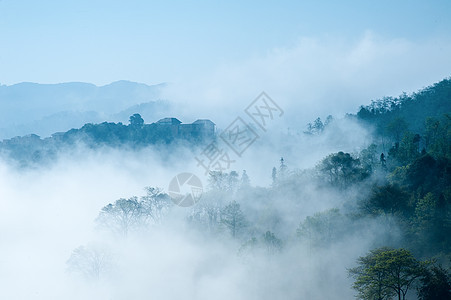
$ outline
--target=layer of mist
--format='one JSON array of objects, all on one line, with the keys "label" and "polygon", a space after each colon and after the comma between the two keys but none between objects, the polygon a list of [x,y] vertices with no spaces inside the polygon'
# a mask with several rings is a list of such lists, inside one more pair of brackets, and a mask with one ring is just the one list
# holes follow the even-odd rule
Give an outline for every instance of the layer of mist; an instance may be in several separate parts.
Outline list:
[{"label": "layer of mist", "polygon": [[[299,299],[352,298],[351,281],[346,275],[346,268],[354,264],[355,258],[390,238],[393,244],[396,240],[396,227],[388,227],[375,220],[354,224],[349,221],[349,232],[319,249],[312,245],[312,241],[300,239],[296,233],[299,224],[308,216],[337,207],[343,214],[362,193],[356,188],[343,193],[322,187],[312,174],[317,162],[329,153],[339,151],[357,152],[366,147],[371,140],[371,133],[351,119],[336,119],[321,135],[307,135],[300,131],[282,132],[276,125],[261,136],[230,168],[240,173],[245,169],[250,178],[249,190],[232,192],[213,187],[194,158],[203,149],[173,148],[168,152],[149,147],[138,151],[107,148],[93,150],[80,145],[70,151],[59,154],[56,162],[51,165],[17,170],[14,166],[4,163],[0,167],[1,230],[2,244],[2,263],[1,276],[4,280],[3,297],[13,299],[121,299],[125,298],[142,299],[174,299],[182,297],[189,299]],[[164,193],[171,178],[181,172],[191,172],[201,177],[205,190],[204,196],[193,208],[185,208],[172,205],[158,224],[152,224],[131,232],[125,237],[99,227],[96,220],[102,207],[119,199],[145,195],[144,186],[160,187]],[[224,228],[205,227],[200,219],[196,219],[200,210],[216,205],[225,206],[229,201],[238,201],[252,230],[240,237],[231,237]],[[305,172],[303,183],[274,189],[271,182],[271,169],[278,166],[282,154],[292,175]],[[259,240],[269,230],[284,247],[269,248],[257,246],[247,247],[253,235]]]}]

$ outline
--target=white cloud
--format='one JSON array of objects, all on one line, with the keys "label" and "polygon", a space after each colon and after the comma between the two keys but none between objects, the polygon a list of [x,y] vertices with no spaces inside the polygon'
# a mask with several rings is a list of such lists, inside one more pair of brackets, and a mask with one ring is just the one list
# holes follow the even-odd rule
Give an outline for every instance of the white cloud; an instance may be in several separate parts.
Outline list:
[{"label": "white cloud", "polygon": [[359,105],[367,103],[372,99],[390,95],[397,96],[404,91],[412,92],[449,76],[451,68],[451,41],[447,39],[432,38],[419,42],[400,38],[396,39],[384,38],[367,30],[359,40],[347,40],[333,37],[311,38],[300,38],[294,46],[273,49],[263,56],[251,57],[247,60],[223,65],[210,74],[198,77],[188,78],[182,83],[173,84],[165,93],[169,99],[179,102],[187,119],[200,115],[208,116],[224,125],[232,121],[234,116],[239,114],[263,89],[287,111],[286,119],[291,122],[297,120],[304,122],[316,116],[324,117],[329,114],[342,115],[347,112],[356,112]]}]

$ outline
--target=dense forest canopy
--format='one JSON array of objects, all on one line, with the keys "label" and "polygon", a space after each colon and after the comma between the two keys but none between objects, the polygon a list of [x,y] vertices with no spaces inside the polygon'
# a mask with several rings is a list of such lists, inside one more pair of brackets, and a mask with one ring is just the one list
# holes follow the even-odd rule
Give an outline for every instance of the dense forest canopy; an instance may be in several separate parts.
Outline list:
[{"label": "dense forest canopy", "polygon": [[136,113],[130,116],[128,125],[124,125],[123,123],[105,122],[97,124],[88,123],[78,129],[72,129],[66,132],[61,132],[55,133],[50,137],[43,139],[35,134],[30,134],[25,136],[6,139],[0,142],[0,155],[18,162],[23,166],[48,163],[57,159],[57,154],[61,152],[67,151],[72,147],[80,145],[95,149],[102,147],[139,149],[150,146],[160,146],[166,148],[175,147],[176,144],[189,146],[202,145],[215,139],[214,128],[214,123],[208,120],[207,123],[211,124],[209,128],[205,127],[204,122],[197,121],[192,124],[164,124],[160,123],[163,119],[158,122],[146,124],[140,114]]},{"label": "dense forest canopy", "polygon": [[361,106],[357,114],[359,119],[375,126],[379,134],[392,135],[396,135],[398,131],[408,130],[422,135],[426,134],[427,128],[426,123],[429,118],[446,122],[445,117],[450,114],[451,84],[451,79],[448,78],[441,81],[410,95],[404,93],[397,97],[386,97],[377,100],[373,100],[370,105],[365,105]]}]

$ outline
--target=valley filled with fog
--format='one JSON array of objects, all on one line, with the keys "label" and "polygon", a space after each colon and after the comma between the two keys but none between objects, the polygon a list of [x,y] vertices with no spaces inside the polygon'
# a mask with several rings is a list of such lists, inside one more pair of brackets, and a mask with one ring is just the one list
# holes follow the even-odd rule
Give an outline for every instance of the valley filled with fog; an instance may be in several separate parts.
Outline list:
[{"label": "valley filled with fog", "polygon": [[280,1],[276,3],[258,1],[113,1],[97,0],[59,1],[0,1],[0,299],[121,299],[264,300],[282,299],[451,300],[451,55],[451,3],[443,0],[423,1]]},{"label": "valley filled with fog", "polygon": [[[285,127],[283,112],[268,116],[265,131],[243,111],[237,111],[257,135],[257,139],[238,155],[223,141],[225,130],[217,129],[212,136],[172,135],[161,121],[150,125],[137,114],[130,117],[129,124],[102,123],[86,125],[78,131],[69,131],[59,138],[6,138],[1,145],[0,183],[2,246],[2,276],[7,298],[24,299],[122,299],[128,297],[135,299],[172,299],[183,297],[190,299],[300,299],[346,299],[355,295],[349,270],[356,266],[357,258],[379,247],[408,248],[421,260],[433,258],[446,266],[449,255],[449,232],[449,173],[447,169],[449,150],[449,136],[437,133],[437,126],[449,129],[449,115],[440,116],[449,100],[436,95],[449,95],[449,79],[405,98],[386,98],[361,107],[356,114],[323,117]],[[185,171],[200,177],[203,190],[196,204],[186,207],[178,206],[168,194],[172,178]],[[213,165],[207,170],[197,160],[213,144],[229,155],[229,164]],[[438,224],[427,216],[433,212],[434,207],[445,210],[443,222]],[[427,100],[427,108],[421,115],[411,116],[408,109],[415,109]],[[420,172],[427,172],[417,165],[433,163],[427,178]],[[440,201],[423,211],[425,200]],[[422,130],[418,139],[410,130]],[[426,123],[424,127],[416,121],[422,117]]]}]

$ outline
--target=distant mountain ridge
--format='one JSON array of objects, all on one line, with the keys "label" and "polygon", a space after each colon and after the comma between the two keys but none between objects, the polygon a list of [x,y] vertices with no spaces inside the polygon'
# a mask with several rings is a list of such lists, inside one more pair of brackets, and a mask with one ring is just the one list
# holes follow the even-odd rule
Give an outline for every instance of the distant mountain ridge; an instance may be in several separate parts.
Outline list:
[{"label": "distant mountain ridge", "polygon": [[[160,118],[165,115],[170,103],[161,100],[161,92],[168,85],[164,83],[151,85],[122,80],[103,86],[97,86],[91,83],[75,82],[52,84],[42,84],[26,82],[8,86],[0,84],[0,139],[29,134],[36,134],[42,136],[47,136],[57,131],[64,131],[82,126],[87,123],[96,123],[108,120],[121,121],[126,121],[129,114],[122,113],[134,106],[134,112],[141,113],[148,119]],[[149,105],[154,109],[151,113],[148,109]],[[136,110],[136,108],[143,109],[143,111]]]},{"label": "distant mountain ridge", "polygon": [[215,124],[209,119],[199,119],[192,123],[183,123],[175,118],[166,117],[154,123],[146,124],[140,114],[135,114],[129,117],[129,124],[125,125],[121,122],[104,122],[97,124],[87,123],[78,129],[71,129],[65,132],[57,132],[43,139],[35,133],[0,141],[0,158],[19,162],[22,167],[31,164],[49,163],[56,160],[58,154],[78,145],[82,145],[92,148],[104,147],[137,149],[154,145],[160,146],[167,150],[174,144],[184,144],[194,146],[202,145],[215,139],[216,135]]}]

